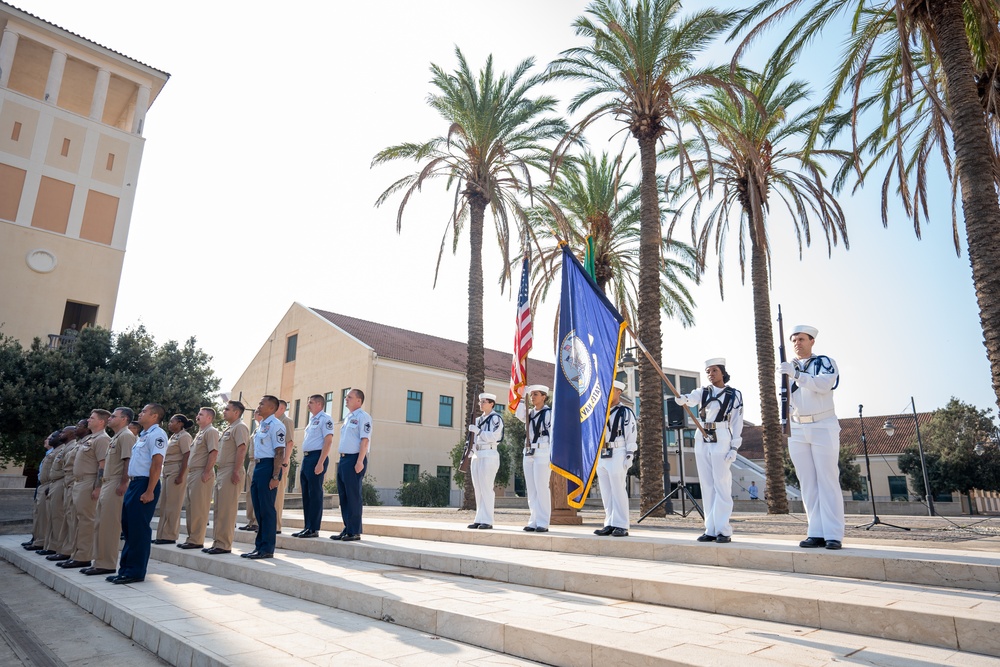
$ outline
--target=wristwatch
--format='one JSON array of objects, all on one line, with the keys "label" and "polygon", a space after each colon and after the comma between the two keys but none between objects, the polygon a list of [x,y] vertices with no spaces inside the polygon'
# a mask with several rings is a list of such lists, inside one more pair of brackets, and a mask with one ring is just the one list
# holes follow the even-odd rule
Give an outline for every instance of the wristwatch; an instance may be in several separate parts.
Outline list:
[{"label": "wristwatch", "polygon": [[280,475],[273,475],[272,478],[272,480],[279,481],[280,479]]}]

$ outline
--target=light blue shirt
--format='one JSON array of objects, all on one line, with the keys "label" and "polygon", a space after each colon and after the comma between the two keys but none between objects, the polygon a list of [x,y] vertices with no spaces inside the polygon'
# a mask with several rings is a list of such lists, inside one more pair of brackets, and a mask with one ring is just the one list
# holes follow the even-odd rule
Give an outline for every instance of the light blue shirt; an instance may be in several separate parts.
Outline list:
[{"label": "light blue shirt", "polygon": [[130,477],[149,477],[153,457],[157,455],[165,457],[168,440],[167,435],[159,425],[154,425],[140,433],[137,441],[133,446],[128,466],[128,473]]},{"label": "light blue shirt", "polygon": [[318,451],[322,450],[324,440],[328,435],[332,435],[334,431],[334,423],[331,416],[322,411],[314,415],[311,415],[305,429],[305,433],[302,447],[304,452]]},{"label": "light blue shirt", "polygon": [[365,438],[369,438],[369,451],[372,428],[372,420],[370,415],[360,408],[347,416],[342,425],[338,450],[340,454],[360,454],[361,441]]},{"label": "light blue shirt", "polygon": [[275,449],[285,447],[285,428],[281,421],[274,414],[263,420],[254,435],[254,454],[257,459],[275,458]]}]

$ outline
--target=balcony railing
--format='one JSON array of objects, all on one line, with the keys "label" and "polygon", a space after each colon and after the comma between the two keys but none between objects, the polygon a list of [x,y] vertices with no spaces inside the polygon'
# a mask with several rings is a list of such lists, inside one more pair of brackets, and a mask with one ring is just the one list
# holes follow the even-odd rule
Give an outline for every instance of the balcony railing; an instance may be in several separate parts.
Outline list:
[{"label": "balcony railing", "polygon": [[71,335],[49,334],[48,337],[49,338],[48,349],[62,349],[68,352],[72,352],[74,350],[77,339],[77,335]]}]

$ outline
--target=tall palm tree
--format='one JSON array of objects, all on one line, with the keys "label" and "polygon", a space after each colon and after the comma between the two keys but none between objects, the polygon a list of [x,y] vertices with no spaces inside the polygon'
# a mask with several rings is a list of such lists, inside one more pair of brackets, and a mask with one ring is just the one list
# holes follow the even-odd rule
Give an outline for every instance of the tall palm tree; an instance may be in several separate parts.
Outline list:
[{"label": "tall palm tree", "polygon": [[[696,68],[694,61],[703,50],[734,21],[734,15],[709,9],[681,18],[681,0],[594,0],[574,23],[577,35],[587,38],[587,45],[566,50],[548,69],[552,77],[579,81],[586,87],[574,97],[569,107],[571,114],[593,103],[593,107],[574,127],[565,142],[577,136],[596,119],[609,115],[626,124],[630,134],[638,142],[641,174],[638,313],[637,334],[658,364],[661,360],[662,344],[660,314],[660,271],[663,240],[656,171],[657,143],[669,138],[679,143],[691,92],[719,82],[710,70]],[[664,495],[662,471],[662,416],[657,410],[640,410],[639,431],[642,512],[649,511]],[[661,380],[646,357],[640,360],[640,401],[645,406],[662,406]]]},{"label": "tall palm tree", "polygon": [[[485,213],[488,206],[495,224],[498,240],[506,256],[508,252],[511,216],[524,217],[517,196],[531,190],[530,167],[545,169],[551,152],[544,148],[544,142],[564,136],[567,124],[557,117],[544,115],[556,109],[556,99],[548,95],[531,96],[544,79],[543,75],[528,75],[535,59],[525,59],[510,73],[494,74],[492,55],[477,76],[471,71],[461,50],[456,47],[458,67],[453,73],[431,64],[432,82],[437,90],[428,97],[428,103],[448,125],[447,133],[420,143],[403,143],[383,149],[373,158],[372,167],[395,160],[412,160],[418,164],[418,170],[392,183],[378,198],[375,206],[380,206],[396,193],[404,192],[397,214],[397,233],[401,228],[403,212],[410,197],[430,179],[444,178],[448,189],[455,188],[455,202],[448,221],[454,251],[463,227],[468,223],[470,244],[467,383],[466,407],[474,405],[485,381],[483,329],[483,274],[482,253]],[[463,507],[472,507],[471,477],[467,476]],[[438,267],[444,248],[444,239],[438,259]]]},{"label": "tall palm tree", "polygon": [[[741,277],[745,280],[746,249],[749,244],[758,369],[758,382],[761,400],[768,506],[770,513],[788,513],[783,466],[784,441],[779,420],[775,381],[775,360],[769,290],[770,254],[768,222],[772,201],[777,201],[788,215],[798,243],[800,258],[804,241],[808,246],[813,235],[813,222],[818,223],[830,252],[840,239],[848,247],[846,222],[841,207],[823,183],[825,175],[818,159],[847,159],[844,151],[807,151],[813,109],[790,117],[787,110],[803,103],[809,92],[804,82],[786,82],[790,61],[771,61],[761,75],[743,69],[737,74],[743,87],[755,98],[756,104],[738,102],[719,90],[698,100],[692,113],[709,138],[709,151],[692,145],[693,166],[702,174],[715,173],[714,183],[704,192],[697,189],[679,165],[667,177],[668,184],[679,181],[679,203],[675,223],[687,210],[690,214],[692,236],[702,270],[709,254],[714,251],[719,259],[719,286],[722,293],[723,252],[732,231],[738,236]],[[718,195],[717,203],[705,212],[705,194]],[[677,150],[667,150],[665,157],[677,159]]]},{"label": "tall palm tree", "polygon": [[[784,53],[797,54],[833,20],[847,17],[852,26],[845,63],[837,72],[819,116],[834,109],[852,72],[858,72],[863,79],[869,62],[883,53],[891,53],[903,63],[898,78],[877,83],[889,96],[898,95],[908,103],[912,101],[914,88],[920,86],[935,98],[937,83],[916,79],[913,53],[928,45],[940,63],[941,85],[945,93],[943,112],[948,119],[955,154],[953,189],[960,188],[968,249],[994,391],[1000,406],[1000,272],[995,270],[1000,263],[1000,202],[997,195],[996,158],[986,116],[996,112],[996,95],[987,89],[981,97],[980,87],[996,85],[1000,40],[996,0],[762,0],[745,12],[736,31],[753,26],[743,44],[748,43],[761,32],[797,10],[803,12],[779,48]],[[879,26],[895,22],[895,31],[883,30]],[[988,56],[978,64],[974,59],[976,51]],[[893,120],[891,116],[884,121],[891,134]]]}]

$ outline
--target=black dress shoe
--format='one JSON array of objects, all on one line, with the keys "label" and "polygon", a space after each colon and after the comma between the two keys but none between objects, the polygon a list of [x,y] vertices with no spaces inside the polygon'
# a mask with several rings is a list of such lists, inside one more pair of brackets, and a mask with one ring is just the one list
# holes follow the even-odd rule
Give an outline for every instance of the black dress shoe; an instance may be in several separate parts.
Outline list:
[{"label": "black dress shoe", "polygon": [[152,544],[156,545],[175,544],[177,540],[160,539],[156,539],[151,541]]},{"label": "black dress shoe", "polygon": [[204,547],[204,544],[195,544],[186,542],[181,544],[176,545],[178,548],[187,550],[192,549],[200,549]]},{"label": "black dress shoe", "polygon": [[341,532],[341,533],[333,535],[332,535],[328,538],[332,540],[338,541],[342,540],[347,534],[346,532]]},{"label": "black dress shoe", "polygon": [[361,538],[361,536],[357,534],[348,534],[344,535],[341,541],[345,542],[352,541],[359,541]]},{"label": "black dress shoe", "polygon": [[56,553],[48,556],[46,556],[46,560],[51,561],[63,561],[70,560],[70,555],[60,554]]},{"label": "black dress shoe", "polygon": [[110,574],[112,575],[107,576],[106,579],[107,582],[113,582],[120,575],[114,574]]},{"label": "black dress shoe", "polygon": [[37,551],[42,550],[42,546],[37,546],[29,545],[22,547],[26,550],[31,551]]},{"label": "black dress shoe", "polygon": [[20,543],[20,546],[24,547],[28,547],[34,543],[34,539],[30,539],[30,540]]},{"label": "black dress shoe", "polygon": [[695,539],[699,542],[707,542],[716,541],[717,537],[713,535],[709,535],[706,533]]},{"label": "black dress shoe", "polygon": [[82,568],[91,566],[91,561],[68,560],[60,563],[57,565],[65,569],[71,569]]},{"label": "black dress shoe", "polygon": [[255,532],[258,530],[258,525],[248,524],[241,527],[239,527],[239,530]]},{"label": "black dress shoe", "polygon": [[125,576],[118,576],[110,580],[112,584],[121,585],[136,583],[144,581],[143,579],[135,577]]},{"label": "black dress shoe", "polygon": [[545,532],[549,532],[549,530],[548,528],[538,527],[535,530],[535,532],[543,533]]},{"label": "black dress shoe", "polygon": [[92,568],[86,568],[81,570],[81,574],[82,573],[88,576],[105,575],[117,572],[113,569],[90,567]]},{"label": "black dress shoe", "polygon": [[730,543],[732,540],[731,536],[719,535],[718,535],[716,539],[716,542],[721,544],[726,543]]},{"label": "black dress shoe", "polygon": [[615,528],[611,526],[604,526],[603,528],[595,530],[593,534],[600,536],[606,536],[611,535]]},{"label": "black dress shoe", "polygon": [[307,538],[315,538],[319,536],[318,531],[306,530],[300,532],[293,535],[295,537],[304,539]]},{"label": "black dress shoe", "polygon": [[254,552],[245,556],[245,557],[249,559],[264,559],[273,558],[273,553],[264,553]]},{"label": "black dress shoe", "polygon": [[493,528],[492,524],[479,524],[477,529],[484,530],[488,530]]},{"label": "black dress shoe", "polygon": [[472,529],[477,529],[479,528],[481,524],[477,523],[475,523],[468,525],[467,528]]},{"label": "black dress shoe", "polygon": [[54,550],[44,549],[43,549],[36,552],[36,555],[45,556],[47,556],[52,555],[56,553]]},{"label": "black dress shoe", "polygon": [[205,553],[212,555],[227,554],[231,553],[231,550],[224,549],[218,548],[212,547],[214,548],[206,548],[201,550]]},{"label": "black dress shoe", "polygon": [[525,526],[523,529],[523,531],[530,532],[535,532],[536,530],[536,528],[531,526]]},{"label": "black dress shoe", "polygon": [[624,537],[629,535],[628,529],[618,528],[614,528],[613,533],[612,531],[611,536],[616,537]]},{"label": "black dress shoe", "polygon": [[839,550],[843,547],[841,541],[837,540],[826,540],[825,548],[831,550]]},{"label": "black dress shoe", "polygon": [[802,548],[818,548],[823,547],[827,544],[824,538],[814,537],[808,537],[808,538],[800,542],[799,545]]},{"label": "black dress shoe", "polygon": [[290,535],[293,537],[299,537],[302,533],[307,532],[304,528],[303,530],[295,532]]},{"label": "black dress shoe", "polygon": [[250,552],[244,553],[239,556],[242,558],[249,558],[257,553],[256,551],[254,551]]}]

